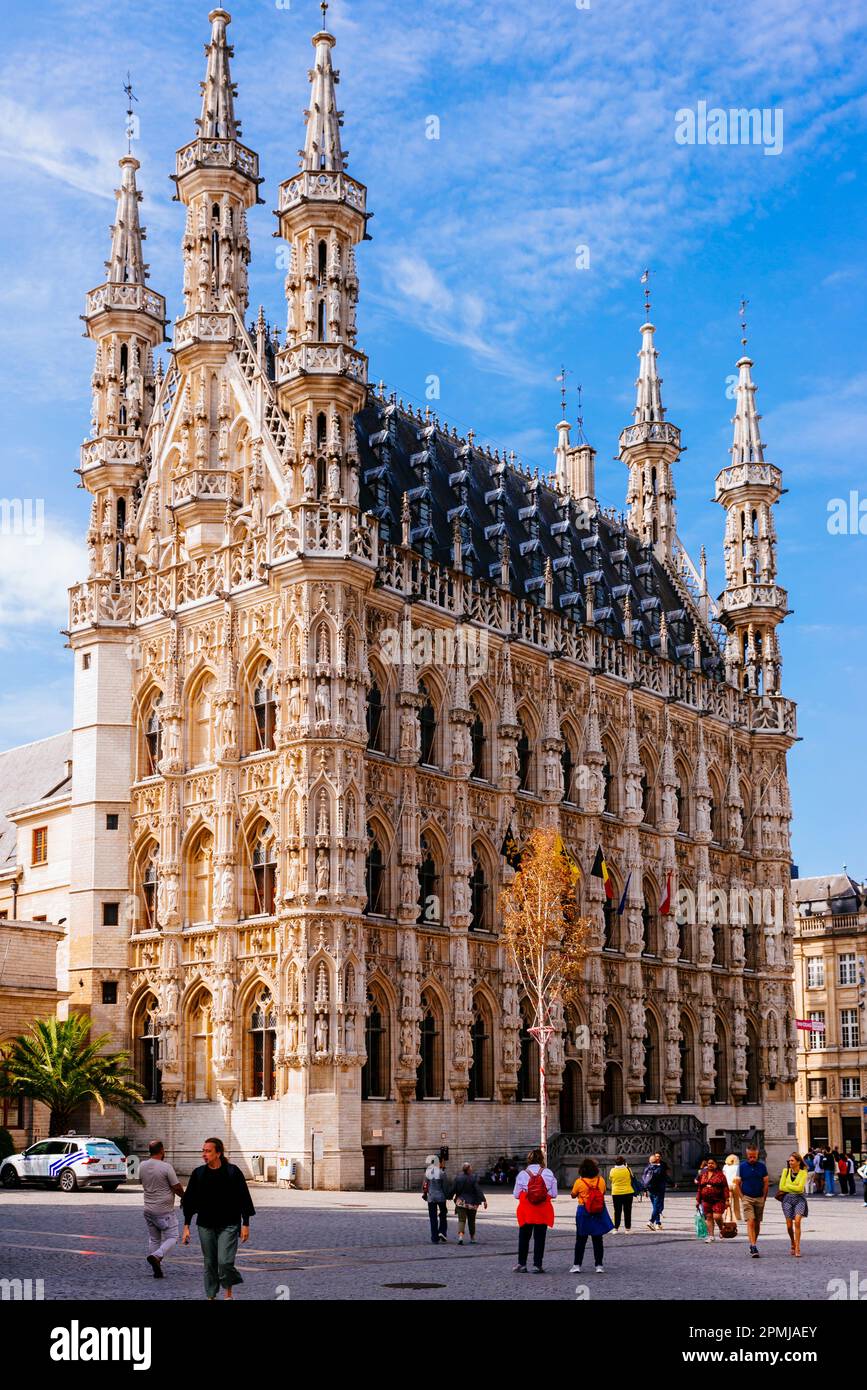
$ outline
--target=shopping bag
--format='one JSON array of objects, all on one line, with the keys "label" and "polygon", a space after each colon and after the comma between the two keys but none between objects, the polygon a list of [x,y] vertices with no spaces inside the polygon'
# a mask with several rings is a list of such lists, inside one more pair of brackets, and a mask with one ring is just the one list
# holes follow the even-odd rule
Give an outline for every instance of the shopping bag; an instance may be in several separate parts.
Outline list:
[{"label": "shopping bag", "polygon": [[695,1216],[695,1233],[697,1238],[702,1239],[706,1239],[708,1235],[708,1228],[704,1216],[701,1211],[697,1209]]}]

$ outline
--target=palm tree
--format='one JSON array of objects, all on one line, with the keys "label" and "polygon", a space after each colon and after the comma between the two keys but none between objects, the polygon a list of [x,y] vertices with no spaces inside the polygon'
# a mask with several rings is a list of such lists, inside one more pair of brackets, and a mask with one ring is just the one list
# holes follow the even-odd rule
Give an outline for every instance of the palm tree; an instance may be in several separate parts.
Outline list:
[{"label": "palm tree", "polygon": [[101,1114],[111,1105],[142,1125],[145,1121],[136,1106],[142,1098],[142,1089],[134,1080],[126,1052],[102,1053],[101,1049],[111,1040],[107,1033],[91,1041],[89,1036],[92,1020],[88,1014],[76,1014],[65,1020],[54,1018],[34,1021],[29,1032],[12,1040],[0,1062],[0,1094],[10,1098],[24,1096],[50,1107],[50,1136],[65,1133],[76,1109],[85,1102],[95,1101]]}]

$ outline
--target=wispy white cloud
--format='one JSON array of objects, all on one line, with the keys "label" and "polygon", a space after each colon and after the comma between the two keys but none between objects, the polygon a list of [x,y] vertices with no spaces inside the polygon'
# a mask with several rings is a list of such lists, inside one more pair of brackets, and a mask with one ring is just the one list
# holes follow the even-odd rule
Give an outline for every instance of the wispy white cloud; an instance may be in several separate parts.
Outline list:
[{"label": "wispy white cloud", "polygon": [[23,633],[30,629],[58,629],[65,626],[67,614],[67,588],[87,573],[87,558],[82,540],[49,512],[39,521],[43,510],[38,504],[41,499],[5,498],[0,501],[0,646],[10,647],[20,641]]}]

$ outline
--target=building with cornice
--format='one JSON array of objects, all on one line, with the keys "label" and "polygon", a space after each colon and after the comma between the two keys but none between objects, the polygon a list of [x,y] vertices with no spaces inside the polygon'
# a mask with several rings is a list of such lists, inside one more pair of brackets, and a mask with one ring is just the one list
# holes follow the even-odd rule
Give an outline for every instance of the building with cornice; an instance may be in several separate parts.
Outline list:
[{"label": "building with cornice", "polygon": [[[781,493],[780,470],[764,459],[749,357],[740,357],[733,450],[715,485],[725,515],[726,590],[715,603],[676,535],[675,479],[682,441],[663,409],[653,324],[642,324],[636,411],[619,439],[627,474],[625,515],[596,500],[593,448],[564,421],[557,426],[554,473],[543,478],[371,385],[356,329],[368,192],[345,168],[330,32],[317,32],[301,166],[277,190],[277,229],[287,248],[285,329],[247,316],[248,216],[258,216],[262,179],[236,119],[225,10],[213,10],[198,134],[178,152],[174,182],[186,215],[182,244],[183,301],[165,371],[153,361],[166,333],[165,299],[147,285],[134,157],[125,155],[106,281],[87,295],[85,325],[96,347],[91,434],[82,448],[80,477],[92,496],[89,574],[71,590],[69,640],[75,663],[70,900],[70,1002],[132,1052],[147,1098],[148,1133],[160,1134],[183,1168],[211,1132],[255,1171],[294,1161],[298,1183],[345,1188],[414,1182],[431,1149],[480,1164],[525,1148],[538,1134],[538,1075],[531,1017],[499,938],[498,893],[513,872],[501,854],[505,833],[556,824],[583,871],[579,890],[591,930],[584,991],[573,1010],[556,1014],[547,1075],[559,1163],[587,1152],[663,1150],[685,1164],[706,1144],[726,1152],[757,1132],[776,1161],[792,1145],[795,1069],[787,752],[796,737],[794,705],[782,695],[778,630],[788,599],[777,583],[773,508]],[[589,870],[600,844],[612,874],[613,901]]]}]

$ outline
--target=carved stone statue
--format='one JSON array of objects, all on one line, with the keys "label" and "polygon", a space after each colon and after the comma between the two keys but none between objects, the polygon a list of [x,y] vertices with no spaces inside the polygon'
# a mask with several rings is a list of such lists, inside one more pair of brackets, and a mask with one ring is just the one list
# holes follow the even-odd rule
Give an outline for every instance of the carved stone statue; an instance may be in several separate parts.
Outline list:
[{"label": "carved stone statue", "polygon": [[316,859],[316,887],[317,893],[322,892],[327,892],[329,887],[330,877],[329,857],[327,852],[324,848],[320,848],[317,852]]},{"label": "carved stone statue", "polygon": [[303,490],[305,498],[309,499],[314,497],[316,493],[316,469],[313,460],[308,457],[304,461],[301,472]]},{"label": "carved stone statue", "polygon": [[315,698],[315,711],[317,724],[330,722],[331,701],[329,684],[325,679],[317,682]]},{"label": "carved stone statue", "polygon": [[322,1055],[328,1053],[328,1042],[329,1034],[328,1017],[324,1012],[317,1013],[314,1031],[314,1044],[316,1053]]}]

